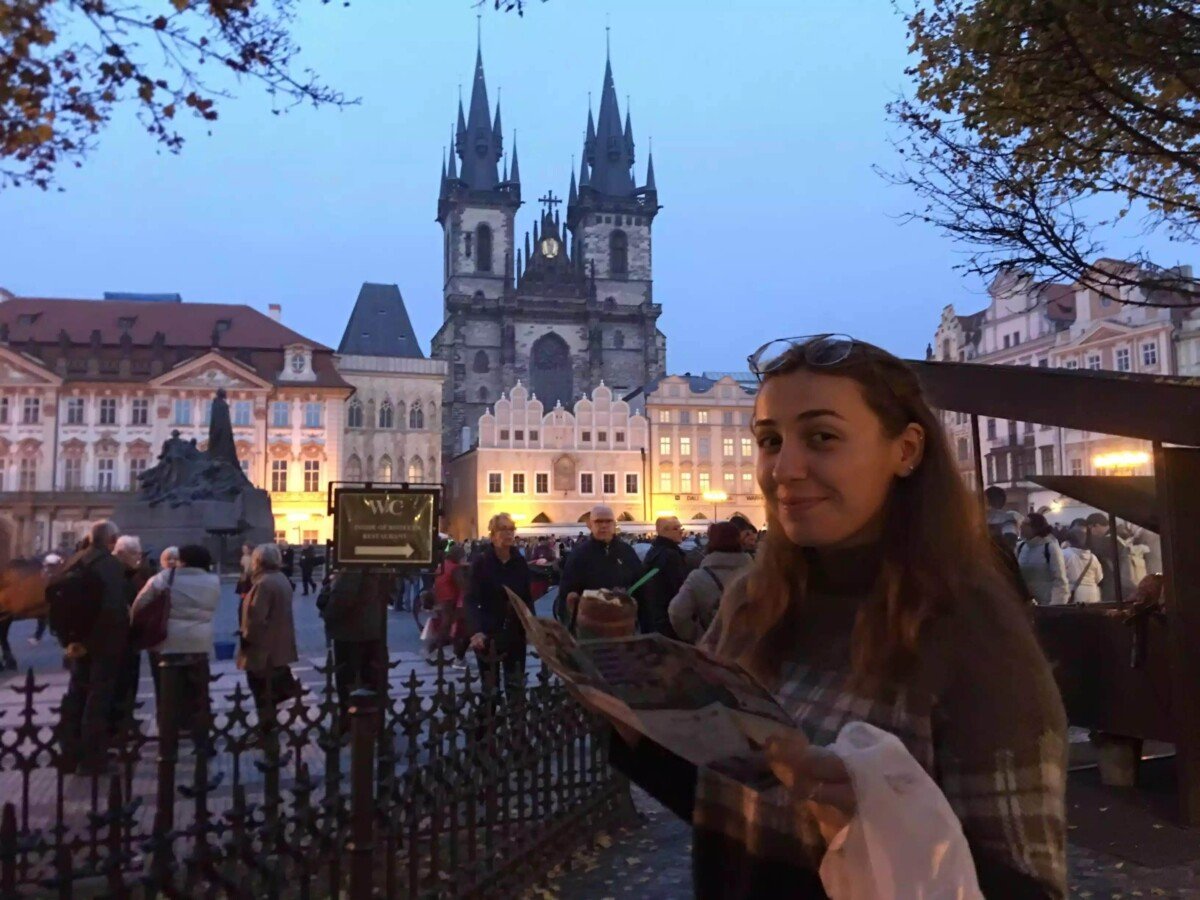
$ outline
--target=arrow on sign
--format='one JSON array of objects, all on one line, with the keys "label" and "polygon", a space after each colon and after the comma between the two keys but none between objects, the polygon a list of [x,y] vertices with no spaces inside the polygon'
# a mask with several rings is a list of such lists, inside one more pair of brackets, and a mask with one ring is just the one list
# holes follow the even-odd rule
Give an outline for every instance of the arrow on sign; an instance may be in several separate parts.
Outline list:
[{"label": "arrow on sign", "polygon": [[413,547],[407,543],[397,548],[397,553],[407,559],[412,556],[415,551]]}]

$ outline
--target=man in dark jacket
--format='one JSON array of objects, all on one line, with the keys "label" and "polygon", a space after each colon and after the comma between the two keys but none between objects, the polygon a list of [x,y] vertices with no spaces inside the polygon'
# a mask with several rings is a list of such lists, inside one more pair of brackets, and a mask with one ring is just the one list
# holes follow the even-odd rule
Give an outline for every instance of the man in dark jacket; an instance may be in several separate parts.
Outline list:
[{"label": "man in dark jacket", "polygon": [[559,595],[564,598],[571,631],[574,632],[579,601],[584,591],[601,589],[626,590],[638,579],[641,569],[641,562],[632,546],[616,538],[616,525],[613,511],[608,505],[597,505],[590,512],[588,524],[591,535],[578,544],[567,559],[559,587]]},{"label": "man in dark jacket", "polygon": [[94,623],[82,639],[68,644],[66,650],[70,672],[68,688],[62,702],[59,735],[63,772],[77,771],[81,774],[102,774],[107,768],[107,748],[109,736],[109,722],[118,676],[125,661],[129,625],[125,568],[112,552],[119,534],[117,526],[109,521],[98,521],[91,526],[88,545],[64,565],[64,575],[75,569],[89,569],[100,588],[95,600],[98,608]]},{"label": "man in dark jacket", "polygon": [[515,547],[515,522],[507,513],[501,513],[492,517],[488,525],[491,542],[472,560],[465,603],[471,640],[469,645],[478,655],[485,687],[496,687],[496,664],[502,667],[505,690],[520,690],[524,685],[526,637],[517,614],[513,611],[505,587],[512,591],[533,610],[530,575],[527,562]]},{"label": "man in dark jacket", "polygon": [[388,662],[386,642],[386,609],[396,576],[384,573],[366,573],[360,570],[343,570],[330,579],[322,589],[317,601],[317,607],[324,621],[327,639],[333,643],[336,687],[342,716],[348,715],[351,694],[359,687],[381,693],[384,687]]},{"label": "man in dark jacket", "polygon": [[685,556],[680,546],[683,539],[683,528],[677,517],[659,517],[656,522],[656,536],[643,562],[642,576],[655,572],[637,591],[639,625],[643,633],[656,632],[670,638],[677,638],[667,613],[668,606],[684,582],[688,571]]},{"label": "man in dark jacket", "polygon": [[302,596],[307,596],[310,589],[316,594],[318,588],[313,580],[313,575],[318,562],[315,546],[309,542],[302,548],[299,563],[303,588]]}]

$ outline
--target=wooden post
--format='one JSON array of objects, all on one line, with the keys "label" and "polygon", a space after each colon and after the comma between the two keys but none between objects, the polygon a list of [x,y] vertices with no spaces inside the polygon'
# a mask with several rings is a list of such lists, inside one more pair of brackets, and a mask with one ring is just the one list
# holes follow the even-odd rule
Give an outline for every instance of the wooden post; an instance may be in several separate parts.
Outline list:
[{"label": "wooden post", "polygon": [[1171,679],[1170,694],[1175,740],[1180,812],[1183,823],[1190,826],[1200,825],[1200,705],[1194,701],[1195,686],[1200,683],[1200,555],[1195,551],[1200,542],[1200,524],[1195,515],[1195,498],[1200,496],[1200,448],[1165,448],[1155,443],[1155,476],[1157,501],[1162,527],[1161,536],[1165,577],[1164,596],[1167,616]]},{"label": "wooden post", "polygon": [[373,873],[375,842],[374,825],[375,799],[374,795],[375,761],[376,695],[371,691],[359,689],[352,696],[353,704],[350,711],[351,721],[351,755],[350,766],[351,796],[350,817],[351,839],[347,847],[350,858],[350,886],[349,897],[353,900],[369,900],[373,893]]}]

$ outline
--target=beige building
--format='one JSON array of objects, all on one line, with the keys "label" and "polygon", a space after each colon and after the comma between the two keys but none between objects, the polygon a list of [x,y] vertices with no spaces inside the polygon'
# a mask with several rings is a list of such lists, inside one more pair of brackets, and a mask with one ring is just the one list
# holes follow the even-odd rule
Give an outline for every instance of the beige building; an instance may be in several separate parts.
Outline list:
[{"label": "beige building", "polygon": [[716,379],[688,375],[665,377],[626,397],[635,411],[644,413],[650,424],[650,502],[653,517],[670,514],[679,517],[687,528],[696,528],[740,514],[761,528],[765,523],[765,512],[755,473],[757,450],[750,428],[754,405],[754,391],[747,386],[747,379],[725,374]]},{"label": "beige building", "polygon": [[611,506],[621,524],[645,523],[652,513],[646,493],[648,424],[644,417],[630,412],[629,403],[614,398],[611,390],[603,384],[568,410],[559,405],[549,410],[519,382],[509,396],[504,396],[478,421],[478,445],[448,463],[447,521],[450,533],[459,540],[481,536],[490,517],[501,511],[512,514],[519,526],[545,526],[559,533],[574,533],[592,506],[602,502]]},{"label": "beige building", "polygon": [[277,536],[294,542],[328,538],[325,497],[327,483],[341,469],[342,411],[351,386],[337,373],[332,350],[281,325],[277,305],[270,316],[243,305],[183,303],[176,297],[147,300],[55,300],[9,296],[0,303],[0,533],[0,553],[29,554],[72,546],[92,519],[109,514],[122,495],[137,488],[137,476],[154,462],[173,431],[205,448],[211,402],[217,387],[226,389],[239,459],[252,483],[271,492]]},{"label": "beige building", "polygon": [[338,349],[338,371],[354,388],[354,396],[347,402],[341,479],[349,481],[440,483],[442,477],[440,408],[446,369],[445,361],[424,358],[397,285],[363,284]]},{"label": "beige building", "polygon": [[[1048,284],[1009,275],[998,277],[989,289],[990,301],[984,310],[960,317],[952,306],[945,307],[929,355],[934,360],[1171,375],[1200,373],[1200,323],[1193,311],[1182,308],[1133,306],[1091,290],[1070,285]],[[1010,494],[1010,505],[1043,509],[1058,497],[1028,480],[1035,475],[1151,474],[1150,445],[1142,441],[1032,423],[980,418],[979,437],[985,484],[1003,486]],[[949,412],[943,414],[952,446],[966,481],[975,482],[970,417]]]}]

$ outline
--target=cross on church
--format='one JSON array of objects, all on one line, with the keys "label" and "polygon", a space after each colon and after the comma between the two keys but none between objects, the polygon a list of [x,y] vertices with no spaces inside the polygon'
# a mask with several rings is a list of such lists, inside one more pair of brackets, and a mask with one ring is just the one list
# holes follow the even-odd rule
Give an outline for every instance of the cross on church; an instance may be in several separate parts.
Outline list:
[{"label": "cross on church", "polygon": [[537,201],[545,205],[547,213],[552,213],[555,206],[561,204],[561,199],[555,197],[552,190],[548,191],[546,195]]}]

